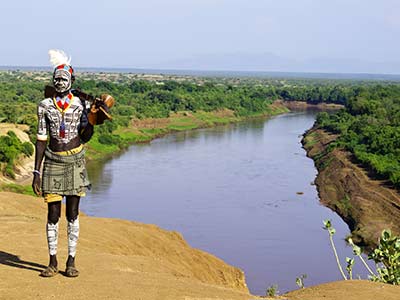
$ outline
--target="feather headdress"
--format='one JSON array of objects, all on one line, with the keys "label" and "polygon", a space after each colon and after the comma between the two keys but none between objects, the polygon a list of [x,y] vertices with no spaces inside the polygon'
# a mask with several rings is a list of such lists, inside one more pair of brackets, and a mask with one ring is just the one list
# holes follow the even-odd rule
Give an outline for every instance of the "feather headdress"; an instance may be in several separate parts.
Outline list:
[{"label": "feather headdress", "polygon": [[66,53],[64,51],[56,49],[52,49],[48,51],[48,52],[50,59],[50,63],[55,67],[59,66],[60,65],[70,65],[71,59],[71,57],[68,57]]}]

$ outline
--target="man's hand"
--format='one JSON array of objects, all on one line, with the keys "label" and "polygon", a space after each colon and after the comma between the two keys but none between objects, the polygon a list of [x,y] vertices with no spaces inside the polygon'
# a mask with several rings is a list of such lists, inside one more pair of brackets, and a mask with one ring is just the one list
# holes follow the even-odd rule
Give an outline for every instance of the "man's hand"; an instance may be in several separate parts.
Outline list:
[{"label": "man's hand", "polygon": [[41,185],[41,179],[39,174],[38,173],[34,173],[34,176],[32,184],[32,188],[34,192],[37,196],[41,196],[42,195],[40,187]]}]

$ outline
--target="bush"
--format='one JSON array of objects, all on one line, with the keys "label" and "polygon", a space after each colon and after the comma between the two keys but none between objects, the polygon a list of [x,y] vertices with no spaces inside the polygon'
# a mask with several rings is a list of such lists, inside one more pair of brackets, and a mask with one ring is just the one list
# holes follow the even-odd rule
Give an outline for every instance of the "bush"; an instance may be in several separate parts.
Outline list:
[{"label": "bush", "polygon": [[98,141],[102,144],[109,145],[118,145],[120,144],[122,139],[121,138],[120,136],[111,134],[104,134],[98,137]]},{"label": "bush", "polygon": [[400,285],[400,238],[396,236],[392,235],[391,230],[384,230],[381,235],[380,241],[378,247],[369,255],[369,259],[373,259],[377,264],[383,264],[377,268],[378,275],[372,277],[372,280],[396,285]]},{"label": "bush", "polygon": [[32,155],[34,151],[33,146],[28,142],[21,142],[13,131],[9,131],[5,136],[0,136],[0,162],[4,162],[6,166],[3,172],[13,178],[15,178],[14,167],[14,163],[18,156],[22,153],[28,156]]},{"label": "bush", "polygon": [[31,143],[27,142],[24,142],[22,145],[22,151],[26,156],[30,156],[33,155],[34,151],[34,148]]}]

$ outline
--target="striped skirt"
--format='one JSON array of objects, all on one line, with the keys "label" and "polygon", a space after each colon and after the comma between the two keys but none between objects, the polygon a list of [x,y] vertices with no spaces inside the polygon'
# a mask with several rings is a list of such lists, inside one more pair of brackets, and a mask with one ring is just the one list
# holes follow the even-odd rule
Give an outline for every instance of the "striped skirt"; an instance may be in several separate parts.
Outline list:
[{"label": "striped skirt", "polygon": [[45,152],[45,158],[42,179],[42,192],[45,194],[54,194],[66,196],[71,195],[81,195],[85,193],[87,189],[90,189],[90,183],[87,174],[84,155],[86,150],[82,148],[80,152],[67,155],[64,153],[53,152],[48,147]]}]

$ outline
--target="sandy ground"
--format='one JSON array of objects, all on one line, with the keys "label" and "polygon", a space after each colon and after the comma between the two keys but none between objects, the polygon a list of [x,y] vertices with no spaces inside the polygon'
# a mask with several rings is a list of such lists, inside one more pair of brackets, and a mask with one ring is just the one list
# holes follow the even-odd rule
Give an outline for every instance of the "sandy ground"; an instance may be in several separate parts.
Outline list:
[{"label": "sandy ground", "polygon": [[343,281],[328,283],[295,291],[285,295],[285,298],[289,300],[400,300],[400,287],[396,286],[361,280],[357,280],[355,281]]},{"label": "sandy ground", "polygon": [[[81,233],[76,262],[82,274],[77,278],[68,278],[63,275],[64,264],[67,255],[66,248],[66,223],[63,217],[60,222],[59,253],[59,264],[61,273],[52,278],[40,278],[39,274],[47,264],[47,247],[45,234],[46,208],[40,198],[10,193],[1,192],[0,200],[0,299],[138,299],[142,300],[165,299],[207,300],[216,299],[261,299],[249,294],[244,279],[244,274],[238,269],[228,265],[218,258],[189,246],[179,233],[161,229],[156,226],[115,219],[97,218],[80,215]],[[379,299],[400,300],[400,287],[386,285],[364,281],[341,281],[294,291],[277,298],[292,300],[374,300]]]},{"label": "sandy ground", "polygon": [[[59,274],[53,278],[42,278],[37,275],[47,265],[48,259],[45,233],[46,207],[40,198],[10,193],[1,192],[0,199],[0,299],[206,299],[251,299],[244,281],[244,275],[240,270],[226,264],[222,260],[199,250],[191,248],[183,239],[179,233],[163,230],[156,226],[141,224],[123,220],[95,218],[80,215],[81,235],[76,261],[81,273],[80,277],[72,279]],[[59,267],[63,271],[67,255],[66,248],[66,223],[64,217],[60,222],[59,253]]]}]

